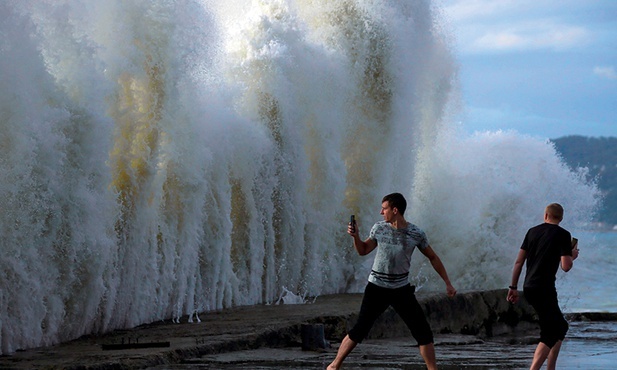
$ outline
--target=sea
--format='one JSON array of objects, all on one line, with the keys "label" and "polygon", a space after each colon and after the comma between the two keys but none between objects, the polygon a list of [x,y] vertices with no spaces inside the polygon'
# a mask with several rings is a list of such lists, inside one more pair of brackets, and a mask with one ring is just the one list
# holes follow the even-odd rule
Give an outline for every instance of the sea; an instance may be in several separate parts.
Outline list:
[{"label": "sea", "polygon": [[574,267],[568,272],[558,271],[556,286],[563,312],[617,312],[617,270],[614,266],[617,262],[617,231],[601,231],[571,230],[572,236],[579,238],[579,256],[574,262]]}]

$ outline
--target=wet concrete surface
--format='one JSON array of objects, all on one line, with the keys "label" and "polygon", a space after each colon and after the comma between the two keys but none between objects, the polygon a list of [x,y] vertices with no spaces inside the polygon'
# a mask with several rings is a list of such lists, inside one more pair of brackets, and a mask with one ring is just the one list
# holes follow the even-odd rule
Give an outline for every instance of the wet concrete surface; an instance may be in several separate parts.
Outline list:
[{"label": "wet concrete surface", "polygon": [[[319,296],[314,302],[300,305],[262,305],[242,307],[200,314],[200,322],[189,322],[187,316],[179,322],[163,321],[100,335],[92,335],[50,347],[29,349],[0,357],[0,369],[148,369],[152,370],[175,369],[322,369],[332,360],[339,342],[355,319],[361,302],[362,294]],[[513,307],[505,301],[505,290],[463,293],[452,299],[442,294],[417,294],[435,333],[437,355],[442,369],[526,368],[533,352],[537,330],[532,310],[523,302]],[[349,357],[345,368],[394,369],[421,369],[423,365],[416,346],[403,323],[390,309],[376,323],[370,335]],[[600,362],[616,360],[613,344],[617,338],[614,322],[603,328],[590,330],[588,318],[580,316],[576,320],[581,323],[579,339],[573,334],[572,344],[580,343],[568,352],[583,354],[591,350],[595,351],[594,359]],[[321,350],[305,351],[301,349],[301,324],[323,325],[325,338],[332,346]],[[147,348],[103,349],[131,343]],[[162,344],[167,346],[151,347],[147,344]],[[565,342],[563,349],[566,354],[569,342]],[[585,369],[604,369],[590,366]]]},{"label": "wet concrete surface", "polygon": [[[531,330],[528,334],[502,335],[497,337],[485,338],[469,335],[442,334],[436,336],[435,341],[439,369],[465,369],[469,370],[510,369],[528,369],[536,346],[537,331]],[[338,344],[333,344],[332,348],[323,352],[303,351],[298,347],[280,348],[267,348],[210,355],[184,361],[179,364],[154,367],[148,370],[186,370],[209,369],[232,370],[249,369],[262,370],[303,369],[324,369],[334,358]],[[558,362],[558,369],[612,370],[617,368],[617,322],[595,322],[581,321],[571,323],[571,328],[568,338],[564,342]],[[411,370],[426,369],[412,338],[404,338],[374,339],[365,341],[357,347],[344,364],[344,369],[369,369],[373,370],[400,369]]]},{"label": "wet concrete surface", "polygon": [[[29,349],[0,357],[0,369],[138,369],[152,366],[178,363],[183,360],[209,354],[229,352],[271,346],[285,346],[291,343],[296,343],[301,324],[317,320],[332,320],[338,323],[359,307],[361,295],[333,295],[320,297],[313,304],[291,305],[261,305],[241,307],[199,314],[200,322],[189,322],[187,317],[182,318],[178,324],[170,320],[153,323],[126,330],[117,330],[104,335],[88,336],[69,342],[49,347]],[[170,342],[170,347],[163,347],[117,350],[103,350],[103,345],[128,343],[153,343]]]}]

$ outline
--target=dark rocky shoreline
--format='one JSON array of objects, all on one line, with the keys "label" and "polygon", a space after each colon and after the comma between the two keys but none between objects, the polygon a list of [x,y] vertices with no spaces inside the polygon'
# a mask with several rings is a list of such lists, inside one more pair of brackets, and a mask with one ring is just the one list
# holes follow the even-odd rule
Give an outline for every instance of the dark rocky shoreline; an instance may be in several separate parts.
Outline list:
[{"label": "dark rocky shoreline", "polygon": [[[362,294],[343,294],[317,297],[314,303],[298,305],[255,305],[199,314],[201,322],[189,323],[187,316],[178,323],[166,321],[143,325],[132,329],[120,330],[98,336],[91,335],[69,342],[50,347],[29,349],[0,357],[0,369],[124,369],[171,368],[175,365],[206,356],[256,349],[298,348],[302,345],[301,332],[303,324],[322,324],[326,340],[333,343],[339,342],[355,319],[362,298]],[[436,335],[443,342],[450,336],[456,341],[468,343],[485,338],[499,338],[508,343],[534,341],[529,335],[529,330],[536,330],[535,316],[530,306],[523,300],[514,306],[505,301],[506,290],[494,290],[459,293],[454,299],[435,293],[425,294],[419,293],[418,297]],[[407,328],[392,310],[388,310],[374,326],[367,341],[384,339],[410,337]],[[617,313],[578,313],[568,315],[570,320],[583,321],[613,321],[617,319]],[[115,344],[141,344],[125,349],[113,349]]]}]

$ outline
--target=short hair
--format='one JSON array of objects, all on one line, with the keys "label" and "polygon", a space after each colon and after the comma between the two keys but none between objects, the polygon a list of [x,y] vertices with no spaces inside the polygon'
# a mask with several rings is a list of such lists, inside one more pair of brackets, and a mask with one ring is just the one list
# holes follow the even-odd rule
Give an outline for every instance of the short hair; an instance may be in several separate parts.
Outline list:
[{"label": "short hair", "polygon": [[545,207],[546,208],[545,212],[551,216],[551,218],[552,218],[559,221],[563,220],[564,210],[562,206],[560,204],[556,203],[552,203]]},{"label": "short hair", "polygon": [[404,215],[407,205],[407,204],[406,200],[402,194],[398,193],[392,193],[383,197],[382,202],[388,202],[389,206],[392,208],[397,208],[400,214]]}]

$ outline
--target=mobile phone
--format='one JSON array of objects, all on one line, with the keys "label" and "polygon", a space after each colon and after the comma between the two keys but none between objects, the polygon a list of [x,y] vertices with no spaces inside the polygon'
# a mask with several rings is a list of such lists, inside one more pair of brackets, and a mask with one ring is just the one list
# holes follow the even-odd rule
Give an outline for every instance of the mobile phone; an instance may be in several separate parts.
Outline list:
[{"label": "mobile phone", "polygon": [[352,227],[353,232],[355,233],[356,229],[355,231],[356,222],[355,219],[355,215],[351,215],[350,220],[350,224]]},{"label": "mobile phone", "polygon": [[574,249],[578,249],[578,239],[573,237],[572,240],[572,248]]}]

